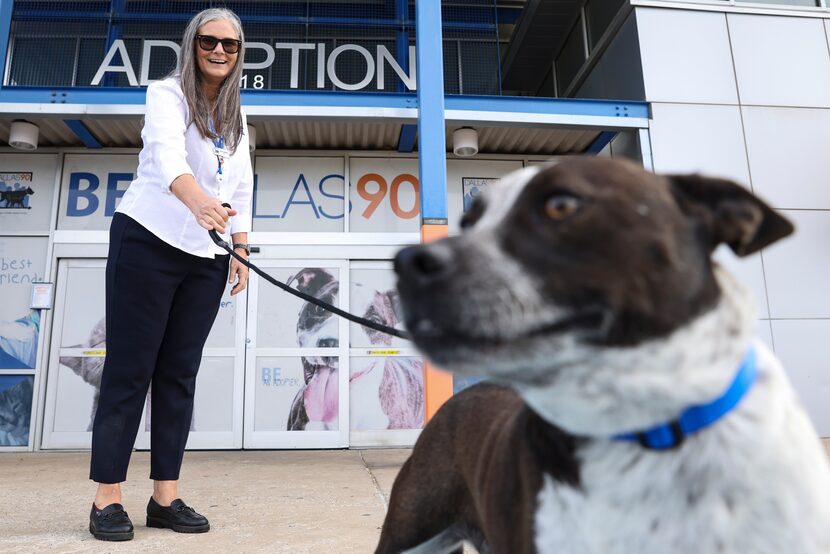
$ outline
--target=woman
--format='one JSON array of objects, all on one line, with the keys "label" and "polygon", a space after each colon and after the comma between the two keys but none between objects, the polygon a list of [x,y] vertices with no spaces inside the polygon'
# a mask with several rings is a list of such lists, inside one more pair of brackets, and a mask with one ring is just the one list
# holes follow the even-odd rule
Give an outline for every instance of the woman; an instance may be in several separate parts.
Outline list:
[{"label": "woman", "polygon": [[[180,63],[176,75],[148,86],[138,174],[124,196],[112,221],[106,277],[106,320],[107,352],[93,432],[90,478],[99,484],[90,516],[90,532],[100,540],[131,540],[134,528],[121,504],[120,483],[124,481],[148,388],[152,381],[151,458],[150,478],[155,482],[147,508],[147,525],[182,532],[208,532],[209,521],[178,498],[177,482],[191,422],[196,377],[204,345],[218,310],[228,274],[229,256],[211,242],[207,230],[230,233],[236,252],[248,255],[247,235],[251,227],[252,174],[245,117],[240,105],[240,85],[244,48],[241,24],[236,15],[225,9],[208,9],[196,15],[188,24],[182,41]],[[232,296],[246,289],[248,269],[233,259],[228,280],[233,283]],[[229,202],[234,209],[223,208],[222,202]]]}]

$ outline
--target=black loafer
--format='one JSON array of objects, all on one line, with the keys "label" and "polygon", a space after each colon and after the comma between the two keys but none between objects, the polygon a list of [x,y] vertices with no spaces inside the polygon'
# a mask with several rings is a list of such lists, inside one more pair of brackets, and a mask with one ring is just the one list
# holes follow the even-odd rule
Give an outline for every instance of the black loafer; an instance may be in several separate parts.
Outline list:
[{"label": "black loafer", "polygon": [[203,516],[188,506],[180,499],[174,500],[169,507],[164,507],[160,505],[151,497],[148,503],[147,510],[147,526],[155,528],[168,528],[181,533],[202,533],[207,532],[210,528],[208,520]]},{"label": "black loafer", "polygon": [[89,531],[96,539],[108,541],[125,541],[133,539],[134,535],[133,525],[122,505],[117,503],[108,505],[99,512],[93,502],[90,518]]}]

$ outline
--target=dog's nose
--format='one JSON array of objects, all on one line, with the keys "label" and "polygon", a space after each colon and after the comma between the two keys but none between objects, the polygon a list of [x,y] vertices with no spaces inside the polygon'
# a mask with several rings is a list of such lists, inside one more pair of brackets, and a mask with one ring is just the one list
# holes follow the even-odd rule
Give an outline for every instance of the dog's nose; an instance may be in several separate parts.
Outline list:
[{"label": "dog's nose", "polygon": [[316,346],[321,348],[334,347],[339,347],[339,342],[337,338],[327,337],[325,338],[320,338],[317,342]]},{"label": "dog's nose", "polygon": [[403,249],[396,256],[394,262],[394,269],[399,276],[408,276],[422,278],[436,278],[446,271],[452,258],[451,252],[441,244],[432,244],[423,246],[414,246]]}]

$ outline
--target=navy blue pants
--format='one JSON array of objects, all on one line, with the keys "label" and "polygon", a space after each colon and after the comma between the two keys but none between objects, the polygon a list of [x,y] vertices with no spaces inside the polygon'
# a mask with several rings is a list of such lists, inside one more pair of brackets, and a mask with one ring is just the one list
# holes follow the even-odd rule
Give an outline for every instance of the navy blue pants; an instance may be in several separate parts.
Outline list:
[{"label": "navy blue pants", "polygon": [[167,244],[128,216],[116,212],[111,225],[109,250],[106,271],[106,354],[98,405],[93,426],[90,479],[100,483],[119,483],[126,480],[127,469],[141,417],[144,401],[151,383],[151,480],[177,480],[191,423],[196,378],[205,342],[216,316],[228,276],[229,255],[213,259],[194,256]]}]

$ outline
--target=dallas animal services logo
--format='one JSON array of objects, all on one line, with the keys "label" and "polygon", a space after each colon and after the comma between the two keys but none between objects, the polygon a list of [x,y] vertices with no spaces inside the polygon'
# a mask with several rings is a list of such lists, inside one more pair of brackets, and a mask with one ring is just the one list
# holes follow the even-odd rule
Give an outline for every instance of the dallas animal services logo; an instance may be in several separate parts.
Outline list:
[{"label": "dallas animal services logo", "polygon": [[492,185],[499,182],[500,178],[478,177],[462,177],[463,203],[463,211],[466,213],[469,209],[473,201],[483,190]]},{"label": "dallas animal services logo", "polygon": [[29,198],[35,191],[31,188],[33,172],[0,172],[0,209],[12,209],[16,210],[25,209],[31,209]]}]

